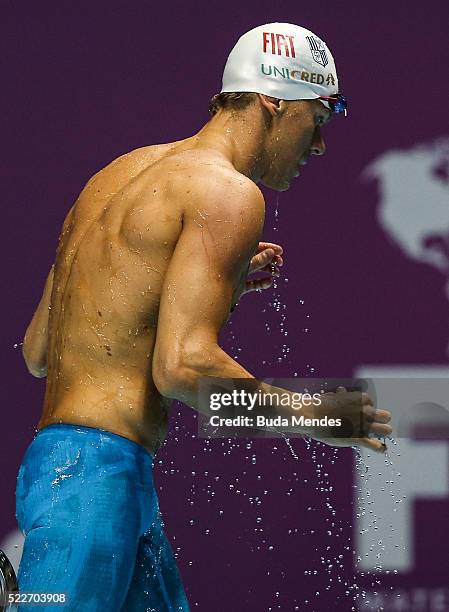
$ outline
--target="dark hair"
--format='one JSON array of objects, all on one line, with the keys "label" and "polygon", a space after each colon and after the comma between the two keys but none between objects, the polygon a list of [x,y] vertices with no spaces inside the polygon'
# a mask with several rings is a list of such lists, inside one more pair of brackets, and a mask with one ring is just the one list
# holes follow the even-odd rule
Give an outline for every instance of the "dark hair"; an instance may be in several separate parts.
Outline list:
[{"label": "dark hair", "polygon": [[252,92],[222,92],[213,96],[210,101],[208,110],[211,115],[215,115],[220,108],[227,109],[241,110],[247,107],[256,100],[257,94]]}]

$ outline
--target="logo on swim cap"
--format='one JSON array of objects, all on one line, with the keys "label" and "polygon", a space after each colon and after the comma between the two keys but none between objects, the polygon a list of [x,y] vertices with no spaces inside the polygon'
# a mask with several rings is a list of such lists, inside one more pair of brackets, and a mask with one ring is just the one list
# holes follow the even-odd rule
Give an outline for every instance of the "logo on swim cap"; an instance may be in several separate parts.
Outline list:
[{"label": "logo on swim cap", "polygon": [[325,47],[322,41],[314,36],[307,36],[306,39],[308,40],[313,59],[319,64],[321,64],[324,68],[328,63],[328,61],[326,52]]},{"label": "logo on swim cap", "polygon": [[224,70],[221,92],[255,92],[286,100],[314,99],[324,96],[332,96],[339,91],[338,79],[334,59],[324,41],[311,31],[293,24],[276,22],[256,27],[241,36],[229,54]]},{"label": "logo on swim cap", "polygon": [[271,32],[264,31],[262,34],[262,45],[264,54],[270,51],[273,54],[283,55],[283,53],[288,57],[295,58],[294,36]]}]

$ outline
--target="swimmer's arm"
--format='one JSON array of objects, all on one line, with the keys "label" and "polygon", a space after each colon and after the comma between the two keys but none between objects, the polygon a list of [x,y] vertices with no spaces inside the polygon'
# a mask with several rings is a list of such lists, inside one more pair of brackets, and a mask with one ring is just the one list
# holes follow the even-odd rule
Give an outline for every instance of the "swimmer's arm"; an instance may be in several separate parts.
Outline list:
[{"label": "swimmer's arm", "polygon": [[200,178],[193,176],[176,197],[187,199],[183,219],[183,228],[166,274],[161,295],[156,343],[153,356],[153,379],[162,395],[182,401],[194,408],[198,408],[198,383],[201,376],[214,376],[226,378],[253,378],[251,374],[222,350],[218,344],[218,336],[228,317],[230,310],[238,300],[245,282],[249,263],[256,250],[262,232],[265,212],[263,197],[256,185],[244,177],[240,180],[229,173],[219,176],[215,173],[208,178],[203,172]]},{"label": "swimmer's arm", "polygon": [[37,378],[44,378],[47,374],[47,359],[48,329],[49,313],[54,274],[54,264],[53,264],[47,277],[42,297],[39,304],[25,333],[22,349],[22,353],[27,367],[30,373]]},{"label": "swimmer's arm", "polygon": [[[161,395],[170,399],[176,399],[200,411],[199,385],[202,377],[233,378],[245,379],[247,388],[255,392],[260,389],[264,392],[285,391],[261,382],[223,350],[218,343],[218,335],[228,319],[230,309],[238,300],[246,281],[248,269],[262,232],[265,212],[263,197],[258,188],[247,180],[225,180],[222,184],[215,174],[209,179],[202,177],[200,187],[195,183],[184,184],[184,193],[179,194],[178,198],[195,198],[194,202],[187,202],[183,217],[183,228],[165,276],[161,294],[156,342],[153,354],[152,370],[153,380]],[[276,415],[289,410],[278,406],[275,410]]]},{"label": "swimmer's arm", "polygon": [[[54,264],[53,264],[48,275],[41,300],[26,331],[22,348],[22,353],[29,372],[35,377],[40,378],[47,376],[48,327],[50,309],[54,275]],[[75,203],[66,215],[59,237],[60,242],[65,232],[69,230],[71,224],[75,213],[77,202]]]},{"label": "swimmer's arm", "polygon": [[[254,396],[258,392],[280,398],[290,391],[261,382],[218,346],[219,333],[226,321],[230,307],[245,281],[248,266],[262,230],[264,214],[263,198],[255,185],[251,187],[244,181],[222,181],[214,174],[210,179],[202,178],[207,188],[200,188],[188,181],[179,197],[195,199],[186,205],[183,217],[183,228],[165,276],[161,294],[158,325],[152,365],[153,382],[164,397],[179,400],[210,417],[210,411],[199,402],[199,383],[203,377],[240,378],[239,387]],[[295,410],[293,400],[286,405],[275,399],[275,405],[257,405],[257,412],[266,417],[281,416],[287,418],[287,425],[275,428],[280,431],[303,433],[317,437],[306,423],[300,426],[288,418],[294,416],[314,417],[315,410],[305,407]],[[360,420],[360,402],[350,402],[350,394],[340,394],[336,409],[330,401],[323,398],[323,414],[338,417],[345,415],[356,425]],[[383,453],[384,445],[378,440],[366,437],[334,440],[327,433],[326,442],[336,445],[361,445]],[[382,410],[371,426],[372,432],[389,436],[388,413]],[[220,416],[232,416],[233,406],[220,409]],[[268,422],[259,429],[273,429]]]}]

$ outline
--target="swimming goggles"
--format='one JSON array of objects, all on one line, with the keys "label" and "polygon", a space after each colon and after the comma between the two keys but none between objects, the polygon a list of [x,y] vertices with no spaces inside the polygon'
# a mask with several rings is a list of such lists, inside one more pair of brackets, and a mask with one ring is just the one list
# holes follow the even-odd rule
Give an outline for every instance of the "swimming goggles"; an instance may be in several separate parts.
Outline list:
[{"label": "swimming goggles", "polygon": [[347,116],[347,101],[346,97],[341,94],[336,94],[330,97],[324,96],[319,96],[318,99],[323,100],[327,102],[332,113],[338,114],[343,113]]}]

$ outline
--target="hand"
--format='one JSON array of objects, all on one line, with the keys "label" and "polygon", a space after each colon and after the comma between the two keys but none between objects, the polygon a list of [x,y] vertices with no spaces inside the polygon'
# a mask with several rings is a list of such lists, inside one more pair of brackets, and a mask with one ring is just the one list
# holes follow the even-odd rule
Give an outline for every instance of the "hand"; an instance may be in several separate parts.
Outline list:
[{"label": "hand", "polygon": [[279,267],[283,266],[283,260],[282,256],[283,250],[281,246],[273,243],[265,242],[259,242],[256,253],[252,258],[250,264],[248,271],[248,275],[260,271],[270,273],[272,276],[256,279],[247,279],[243,290],[240,296],[253,291],[267,289],[272,286],[273,278],[280,276]]},{"label": "hand", "polygon": [[[392,427],[388,424],[391,419],[391,413],[386,410],[380,410],[375,408],[369,395],[358,391],[349,392],[343,387],[338,387],[335,393],[325,393],[321,395],[322,402],[320,406],[303,407],[306,418],[322,418],[326,416],[330,419],[341,418],[343,427],[312,427],[310,432],[306,432],[311,437],[332,446],[338,446],[342,447],[357,446],[364,447],[377,452],[385,452],[387,445],[376,438],[369,437],[371,433],[383,437],[391,435]],[[349,437],[343,437],[346,431]],[[338,436],[340,428],[342,437]]]}]

